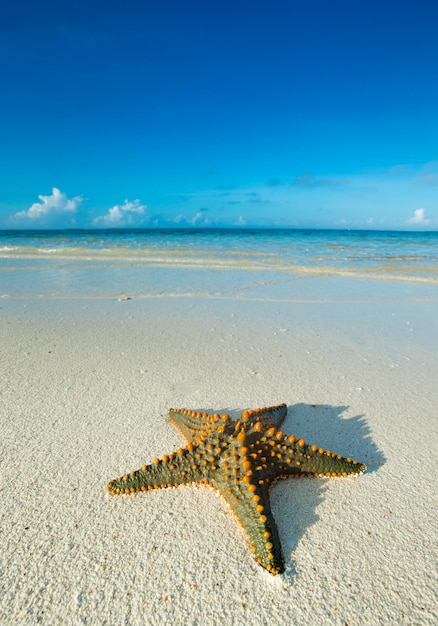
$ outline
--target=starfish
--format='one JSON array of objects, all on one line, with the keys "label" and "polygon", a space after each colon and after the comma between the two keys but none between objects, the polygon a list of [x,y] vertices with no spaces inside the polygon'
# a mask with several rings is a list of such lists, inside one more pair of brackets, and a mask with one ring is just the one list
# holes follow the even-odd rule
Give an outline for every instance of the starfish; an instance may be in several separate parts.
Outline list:
[{"label": "starfish", "polygon": [[278,429],[288,413],[285,403],[277,406],[260,408],[243,412],[239,420],[233,422],[228,414],[207,414],[184,409],[169,409],[169,418],[188,441],[186,446],[153,462],[108,483],[107,488],[111,495],[132,493],[193,483],[206,484],[216,489],[228,503],[246,533],[257,561],[273,575],[280,573],[285,569],[278,531],[271,509],[269,497],[270,487],[280,478],[311,476],[343,476],[362,473],[366,469],[365,465],[323,449],[315,445],[307,445],[303,439],[285,435]]}]

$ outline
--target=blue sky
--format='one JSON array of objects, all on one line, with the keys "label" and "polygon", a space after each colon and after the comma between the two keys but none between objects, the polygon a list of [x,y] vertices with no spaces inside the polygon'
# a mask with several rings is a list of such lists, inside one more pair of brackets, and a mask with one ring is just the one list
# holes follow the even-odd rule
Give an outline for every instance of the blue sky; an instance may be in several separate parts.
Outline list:
[{"label": "blue sky", "polygon": [[340,0],[200,1],[194,0],[60,1],[8,0],[3,4],[0,28],[0,228],[18,228],[142,226],[264,226],[427,229],[438,229],[438,39],[436,35],[438,5],[430,0],[353,2]]}]

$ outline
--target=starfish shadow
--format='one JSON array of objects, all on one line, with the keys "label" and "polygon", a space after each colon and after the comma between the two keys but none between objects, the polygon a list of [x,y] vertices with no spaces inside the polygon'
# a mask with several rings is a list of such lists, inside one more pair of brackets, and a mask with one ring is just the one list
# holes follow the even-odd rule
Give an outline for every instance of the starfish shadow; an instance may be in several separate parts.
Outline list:
[{"label": "starfish shadow", "polygon": [[[288,407],[288,415],[282,427],[283,432],[302,437],[308,442],[346,456],[350,456],[367,465],[367,472],[375,472],[385,461],[384,455],[371,440],[369,428],[363,415],[345,418],[341,415],[347,411],[348,406],[314,405],[299,403]],[[324,493],[328,487],[328,481],[309,478],[281,481],[271,490],[271,501],[273,512],[277,522],[285,556],[286,573],[292,577],[297,574],[291,556],[297,544],[311,526],[319,520],[316,510],[318,505],[322,502]]]},{"label": "starfish shadow", "polygon": [[304,438],[308,442],[353,458],[366,464],[368,473],[375,471],[384,464],[386,460],[383,454],[372,440],[369,427],[364,415],[358,415],[351,417],[342,417],[349,407],[345,405],[338,406],[326,405],[312,405],[300,403],[288,406],[288,414],[282,428],[286,433],[292,433]]}]

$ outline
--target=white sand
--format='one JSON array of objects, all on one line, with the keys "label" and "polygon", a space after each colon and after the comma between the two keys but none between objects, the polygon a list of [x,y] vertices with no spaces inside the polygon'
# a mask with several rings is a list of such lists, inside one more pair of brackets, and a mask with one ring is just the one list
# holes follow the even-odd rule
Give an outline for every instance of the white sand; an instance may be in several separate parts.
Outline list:
[{"label": "white sand", "polygon": [[[438,292],[400,284],[383,287],[374,282],[338,280],[327,289],[328,279],[309,280],[309,302],[287,297],[279,285],[228,299],[178,298],[115,300],[4,300],[0,302],[0,515],[0,624],[88,624],[428,624],[437,623],[436,584],[436,506],[438,371]],[[356,478],[288,480],[278,485],[270,492],[286,559],[286,573],[274,578],[254,561],[242,531],[224,501],[208,487],[181,487],[127,497],[109,497],[105,482],[182,445],[184,441],[165,417],[169,405],[228,412],[236,417],[244,408],[286,401],[290,414],[282,430],[367,464],[370,471]],[[299,293],[307,293],[302,280]]]}]

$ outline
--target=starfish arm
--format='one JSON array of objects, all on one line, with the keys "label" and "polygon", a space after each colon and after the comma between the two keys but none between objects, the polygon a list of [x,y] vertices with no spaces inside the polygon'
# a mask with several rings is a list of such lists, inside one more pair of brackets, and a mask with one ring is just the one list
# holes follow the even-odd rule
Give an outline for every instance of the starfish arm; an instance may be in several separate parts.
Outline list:
[{"label": "starfish arm", "polygon": [[295,436],[282,436],[282,433],[277,433],[277,437],[269,442],[271,447],[271,455],[275,456],[276,472],[276,477],[283,477],[296,475],[327,476],[327,477],[346,476],[352,474],[359,474],[367,470],[365,465],[349,458],[344,458],[342,455],[327,451],[315,445],[307,445],[303,439],[296,440]]},{"label": "starfish arm", "polygon": [[144,465],[139,469],[114,480],[107,484],[107,488],[111,495],[136,493],[134,492],[151,490],[156,488],[177,486],[183,484],[187,484],[195,482],[200,483],[206,482],[206,468],[199,461],[199,454],[196,447],[190,444],[184,449],[180,449],[175,453],[163,456],[160,460],[156,458],[152,464],[148,465]]},{"label": "starfish arm", "polygon": [[222,415],[217,414],[211,415],[204,413],[197,412],[186,409],[174,409],[170,408],[168,413],[169,419],[178,429],[187,440],[187,441],[198,442],[223,425],[225,425],[231,420],[230,416],[226,414]]},{"label": "starfish arm", "polygon": [[242,412],[242,421],[259,422],[266,427],[272,426],[278,429],[283,422],[287,414],[287,406],[284,404],[268,407],[264,407]]},{"label": "starfish arm", "polygon": [[214,480],[210,483],[218,490],[227,502],[245,532],[258,563],[274,575],[281,573],[284,569],[284,564],[281,545],[275,520],[272,514],[269,498],[269,489],[266,485],[254,487],[254,485],[232,486],[228,485],[225,489],[222,482],[218,485]]}]

